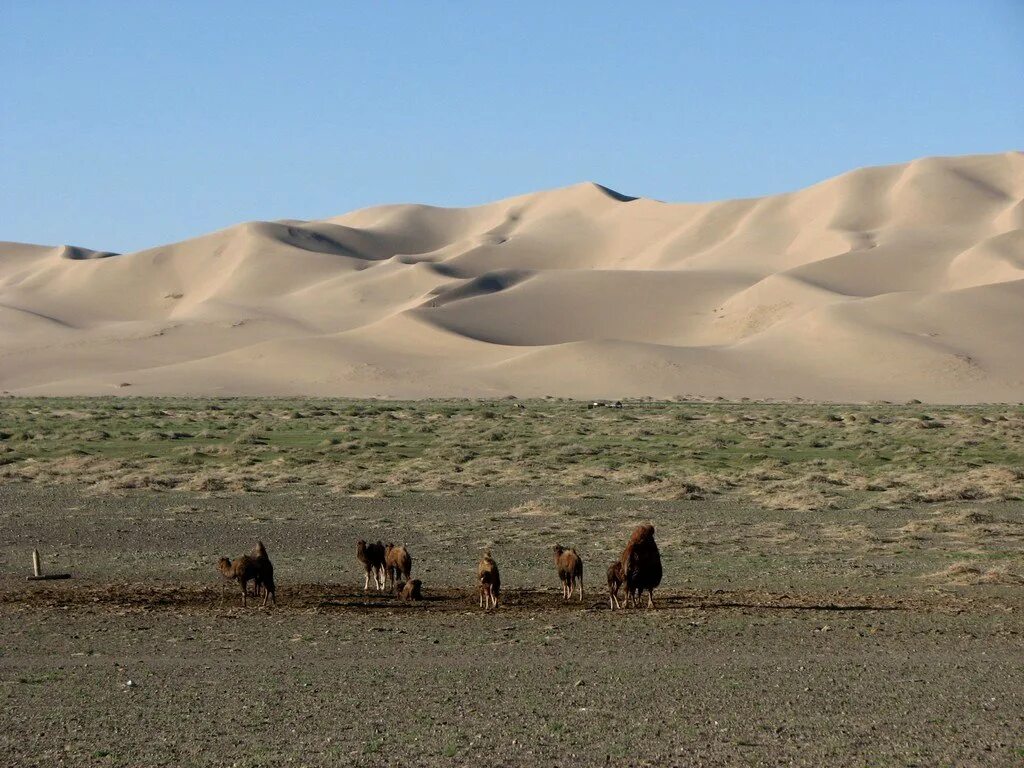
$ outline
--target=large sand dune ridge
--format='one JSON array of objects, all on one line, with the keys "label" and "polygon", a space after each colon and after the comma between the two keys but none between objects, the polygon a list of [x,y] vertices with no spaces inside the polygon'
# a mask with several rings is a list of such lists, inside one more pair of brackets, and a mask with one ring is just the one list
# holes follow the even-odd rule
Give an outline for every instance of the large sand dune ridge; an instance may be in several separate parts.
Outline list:
[{"label": "large sand dune ridge", "polygon": [[793,193],[715,203],[675,204],[624,196],[590,182],[461,210],[407,204],[376,207],[321,221],[251,222],[174,244],[119,256],[80,248],[0,243],[0,389],[17,394],[461,396],[706,396],[835,400],[910,399],[949,402],[1024,401],[1024,154],[1005,154],[923,159],[901,165],[860,169]]}]

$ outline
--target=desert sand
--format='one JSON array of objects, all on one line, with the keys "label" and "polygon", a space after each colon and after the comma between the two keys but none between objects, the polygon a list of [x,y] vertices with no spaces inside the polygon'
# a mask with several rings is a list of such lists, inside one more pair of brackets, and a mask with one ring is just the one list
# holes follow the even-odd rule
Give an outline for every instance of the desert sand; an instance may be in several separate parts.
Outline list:
[{"label": "desert sand", "polygon": [[0,243],[0,390],[19,395],[317,395],[401,397],[484,396],[803,398],[834,401],[907,400],[956,403],[1024,400],[1024,153],[922,159],[900,165],[859,169],[796,192],[716,203],[676,204],[625,196],[590,182],[460,210],[407,204],[375,207],[320,221],[249,222],[178,243],[122,255],[79,248]]}]

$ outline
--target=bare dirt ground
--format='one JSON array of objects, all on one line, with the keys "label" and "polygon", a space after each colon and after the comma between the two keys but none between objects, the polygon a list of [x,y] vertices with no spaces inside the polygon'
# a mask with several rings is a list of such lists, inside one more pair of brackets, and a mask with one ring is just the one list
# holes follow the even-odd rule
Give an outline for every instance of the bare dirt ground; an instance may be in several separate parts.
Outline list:
[{"label": "bare dirt ground", "polygon": [[[4,766],[639,765],[833,765],[1002,766],[1024,764],[1024,586],[1020,582],[1024,508],[1019,502],[934,506],[898,511],[763,511],[718,502],[556,498],[524,493],[409,494],[392,498],[356,498],[300,487],[282,493],[215,496],[144,491],[99,495],[73,487],[0,486],[0,753]],[[636,521],[654,522],[666,567],[657,610],[610,611],[603,593],[603,572]],[[407,542],[427,599],[415,605],[364,592],[353,544],[360,537]],[[244,552],[260,537],[274,558],[279,586],[278,606],[241,608],[237,591],[223,584],[212,568],[217,555]],[[555,542],[577,546],[586,561],[584,602],[563,603],[549,554]],[[486,615],[477,606],[471,580],[478,552],[492,545],[507,589],[499,609]],[[26,582],[33,546],[41,548],[48,569],[73,571],[68,582]]]}]

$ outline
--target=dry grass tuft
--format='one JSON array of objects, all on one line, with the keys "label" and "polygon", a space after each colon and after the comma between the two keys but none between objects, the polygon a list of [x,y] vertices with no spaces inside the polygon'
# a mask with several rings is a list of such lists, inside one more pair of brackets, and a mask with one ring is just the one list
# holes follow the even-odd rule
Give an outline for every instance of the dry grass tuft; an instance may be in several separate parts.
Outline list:
[{"label": "dry grass tuft", "polygon": [[959,561],[936,573],[928,574],[926,578],[938,580],[953,584],[973,586],[978,585],[1009,585],[1024,584],[1024,577],[1004,565],[987,568],[977,564],[965,561]]},{"label": "dry grass tuft", "polygon": [[563,505],[555,503],[542,502],[537,500],[532,500],[513,507],[507,512],[511,516],[556,518],[565,516],[568,512],[568,508]]}]

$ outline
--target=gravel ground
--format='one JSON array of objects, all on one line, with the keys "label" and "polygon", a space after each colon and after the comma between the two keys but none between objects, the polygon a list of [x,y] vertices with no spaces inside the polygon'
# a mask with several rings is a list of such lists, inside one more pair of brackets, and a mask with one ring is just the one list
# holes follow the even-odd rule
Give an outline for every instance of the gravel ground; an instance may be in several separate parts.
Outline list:
[{"label": "gravel ground", "polygon": [[[638,765],[1024,766],[1024,588],[1016,581],[1024,516],[1021,503],[894,512],[771,513],[708,502],[637,503],[626,499],[538,499],[537,494],[419,495],[366,500],[299,488],[289,493],[216,497],[146,492],[96,496],[75,487],[0,486],[0,761],[4,766]],[[653,520],[667,571],[656,610],[608,611],[600,578],[633,524]],[[353,543],[361,536],[408,542],[427,600],[409,605],[384,594],[364,595]],[[265,540],[279,575],[278,606],[241,608],[237,592],[221,583],[211,566],[217,555],[245,552],[257,537]],[[555,542],[577,546],[586,562],[586,600],[563,605],[549,552]],[[482,613],[471,588],[475,560],[484,545],[493,546],[507,590],[497,611]],[[38,546],[49,569],[73,571],[70,582],[26,582],[29,550]]]}]

